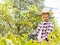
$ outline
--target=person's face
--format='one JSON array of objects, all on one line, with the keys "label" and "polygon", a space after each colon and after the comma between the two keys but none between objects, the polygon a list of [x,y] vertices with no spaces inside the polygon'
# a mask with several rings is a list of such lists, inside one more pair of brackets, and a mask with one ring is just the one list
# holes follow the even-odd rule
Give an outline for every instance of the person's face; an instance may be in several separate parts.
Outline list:
[{"label": "person's face", "polygon": [[49,19],[49,14],[47,13],[42,13],[42,19],[45,20]]}]

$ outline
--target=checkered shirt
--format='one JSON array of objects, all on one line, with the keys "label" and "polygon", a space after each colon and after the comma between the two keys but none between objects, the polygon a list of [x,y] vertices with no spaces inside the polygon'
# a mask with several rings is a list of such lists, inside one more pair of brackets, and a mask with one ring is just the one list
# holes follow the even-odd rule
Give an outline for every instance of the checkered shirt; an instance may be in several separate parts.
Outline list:
[{"label": "checkered shirt", "polygon": [[47,38],[47,37],[50,33],[51,32],[53,31],[53,27],[54,27],[52,22],[50,20],[44,21],[39,23],[35,32],[33,32],[33,34],[37,34],[39,36],[37,37],[39,42],[40,42],[44,39]]}]

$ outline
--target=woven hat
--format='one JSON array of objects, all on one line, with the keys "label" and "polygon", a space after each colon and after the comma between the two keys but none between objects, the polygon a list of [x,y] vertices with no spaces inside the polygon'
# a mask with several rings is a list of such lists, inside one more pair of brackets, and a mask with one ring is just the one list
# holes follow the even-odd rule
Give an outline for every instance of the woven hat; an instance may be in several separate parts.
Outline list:
[{"label": "woven hat", "polygon": [[43,8],[41,14],[45,13],[52,14],[53,14],[53,11],[52,13],[50,8]]}]

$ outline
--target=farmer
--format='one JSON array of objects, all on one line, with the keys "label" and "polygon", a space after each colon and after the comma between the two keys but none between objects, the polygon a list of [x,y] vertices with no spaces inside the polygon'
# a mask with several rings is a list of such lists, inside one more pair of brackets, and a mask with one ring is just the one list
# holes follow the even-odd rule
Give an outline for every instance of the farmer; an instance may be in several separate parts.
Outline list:
[{"label": "farmer", "polygon": [[53,31],[53,27],[54,27],[52,22],[49,20],[50,15],[49,11],[51,10],[48,8],[43,8],[42,10],[41,17],[42,15],[42,19],[43,21],[39,23],[36,30],[31,34],[30,33],[30,38],[34,39],[35,36],[37,36],[37,41],[40,42],[44,40],[48,41],[48,39],[47,38],[51,31],[52,32]]}]

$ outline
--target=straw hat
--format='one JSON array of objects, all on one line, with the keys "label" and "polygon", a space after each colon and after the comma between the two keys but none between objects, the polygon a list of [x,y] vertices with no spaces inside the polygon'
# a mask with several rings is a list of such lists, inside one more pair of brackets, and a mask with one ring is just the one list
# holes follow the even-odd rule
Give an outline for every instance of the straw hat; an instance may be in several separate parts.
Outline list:
[{"label": "straw hat", "polygon": [[53,11],[52,13],[50,8],[43,8],[41,14],[45,13],[52,14],[53,14]]}]

